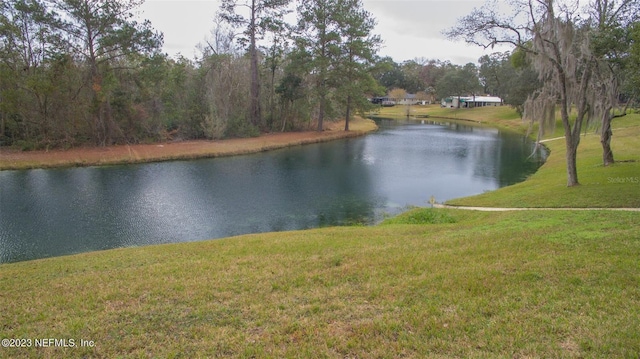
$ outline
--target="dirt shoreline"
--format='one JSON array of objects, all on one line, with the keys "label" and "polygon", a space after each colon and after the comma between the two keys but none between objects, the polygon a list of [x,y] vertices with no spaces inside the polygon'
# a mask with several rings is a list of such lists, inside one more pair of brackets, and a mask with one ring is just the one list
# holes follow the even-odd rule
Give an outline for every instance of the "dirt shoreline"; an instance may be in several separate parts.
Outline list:
[{"label": "dirt shoreline", "polygon": [[83,147],[66,150],[36,151],[25,152],[11,149],[0,149],[0,170],[11,170],[109,165],[141,163],[220,157],[254,153],[307,144],[324,142],[339,139],[355,137],[377,130],[377,126],[372,120],[357,118],[350,122],[350,131],[344,132],[344,121],[329,123],[323,132],[312,131],[265,134],[254,138],[232,139],[213,141],[201,140],[147,144],[123,145],[104,147]]}]

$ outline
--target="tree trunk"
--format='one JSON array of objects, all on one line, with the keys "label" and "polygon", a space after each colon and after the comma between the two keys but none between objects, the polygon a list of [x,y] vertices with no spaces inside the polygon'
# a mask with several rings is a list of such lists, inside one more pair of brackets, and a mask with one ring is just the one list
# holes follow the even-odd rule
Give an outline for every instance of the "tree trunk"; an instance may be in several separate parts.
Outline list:
[{"label": "tree trunk", "polygon": [[[323,131],[323,125],[324,113],[326,101],[326,96],[323,92],[320,96],[319,107],[320,105],[319,111],[317,129],[318,133]],[[324,90],[325,89],[321,90],[324,91]]]},{"label": "tree trunk", "polygon": [[287,120],[287,117],[290,111],[291,106],[284,107],[286,106],[283,102],[283,104],[281,107],[281,115],[283,119],[281,132],[285,132]]},{"label": "tree trunk", "polygon": [[345,125],[345,131],[349,131],[349,123],[351,108],[351,95],[348,95],[347,98],[346,114]]},{"label": "tree trunk", "polygon": [[251,58],[251,122],[256,126],[262,126],[261,120],[260,99],[260,88],[259,84],[257,52],[255,49],[255,44],[254,42]]},{"label": "tree trunk", "polygon": [[0,111],[0,139],[4,138],[5,136],[5,134],[6,122],[4,113],[1,113]]},{"label": "tree trunk", "polygon": [[97,73],[97,70],[92,69],[92,104],[94,134],[97,146],[106,146],[107,140],[107,132],[105,122],[102,115],[103,106],[102,93],[102,82],[100,77]]},{"label": "tree trunk", "polygon": [[577,168],[577,147],[571,139],[567,138],[566,143],[566,153],[567,175],[567,187],[571,187],[579,185],[578,179]]},{"label": "tree trunk", "polygon": [[[569,118],[569,110],[571,103],[567,100],[569,99],[567,87],[567,76],[563,68],[556,62],[557,74],[560,86],[560,94],[561,116],[565,134],[567,175],[567,186],[571,187],[579,185],[577,171],[577,150],[580,142],[581,128],[588,109],[586,95],[587,88],[591,77],[591,62],[587,63],[586,68],[583,72],[580,83],[580,88],[579,92],[581,95],[576,106],[577,108],[577,115],[572,128]],[[557,47],[555,47],[556,55],[556,59],[562,58]]]},{"label": "tree trunk", "polygon": [[250,53],[251,59],[250,69],[251,75],[251,90],[250,113],[251,122],[255,126],[262,127],[262,123],[260,105],[260,89],[258,69],[258,60],[256,40],[256,0],[252,0],[251,13]]},{"label": "tree trunk", "polygon": [[[566,89],[562,71],[559,76],[560,77],[561,89],[564,90],[561,94],[561,116],[564,130],[566,149],[567,187],[572,187],[578,185],[577,162],[577,148],[579,143],[580,135],[579,130],[575,137],[569,120],[569,115],[568,106],[565,94],[566,94]],[[575,130],[575,126],[573,130]]]},{"label": "tree trunk", "polygon": [[611,126],[612,117],[609,109],[603,114],[602,125],[602,131],[600,141],[602,145],[603,153],[603,165],[608,166],[614,163],[614,158],[613,153],[611,147],[612,131]]},{"label": "tree trunk", "polygon": [[274,128],[275,114],[275,73],[276,69],[274,65],[271,70],[271,79],[269,106],[269,118],[267,126],[268,127],[270,131],[273,126]]}]

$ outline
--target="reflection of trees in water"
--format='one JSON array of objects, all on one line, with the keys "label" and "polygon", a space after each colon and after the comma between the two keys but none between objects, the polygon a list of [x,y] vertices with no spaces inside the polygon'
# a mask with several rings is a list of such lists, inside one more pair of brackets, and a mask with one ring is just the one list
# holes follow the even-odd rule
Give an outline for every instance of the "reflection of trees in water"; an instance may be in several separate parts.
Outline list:
[{"label": "reflection of trees in water", "polygon": [[350,139],[328,144],[323,144],[295,151],[280,158],[281,167],[287,170],[277,171],[282,176],[277,183],[282,191],[288,193],[287,200],[295,211],[294,217],[298,228],[307,228],[358,223],[370,223],[373,216],[375,205],[371,199],[375,196],[373,188],[370,170],[364,161],[366,146],[364,139]]}]

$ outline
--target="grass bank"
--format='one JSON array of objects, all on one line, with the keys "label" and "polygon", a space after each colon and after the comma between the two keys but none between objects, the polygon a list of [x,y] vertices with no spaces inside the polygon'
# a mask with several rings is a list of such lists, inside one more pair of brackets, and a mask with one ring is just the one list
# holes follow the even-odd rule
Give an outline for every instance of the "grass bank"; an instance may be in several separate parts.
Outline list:
[{"label": "grass bank", "polygon": [[[640,222],[636,213],[589,212],[532,212],[482,213],[469,211],[421,209],[410,212],[376,227],[347,227],[255,235],[212,241],[114,250],[0,266],[1,337],[32,339],[31,348],[0,348],[0,356],[16,358],[39,357],[303,357],[308,358],[331,357],[568,357],[637,357],[640,352],[640,264]],[[35,338],[74,339],[76,347],[35,347]],[[95,342],[95,347],[80,347],[81,340]]]},{"label": "grass bank", "polygon": [[[443,108],[438,105],[416,105],[410,107],[410,114],[409,118],[419,120],[448,121],[457,121],[471,125],[486,125],[505,130],[514,131],[520,133],[526,133],[529,127],[529,123],[520,119],[517,113],[513,109],[508,106],[475,108],[471,109],[453,109]],[[372,118],[385,118],[406,119],[407,106],[402,106],[398,105],[393,107],[383,107],[370,114]]]},{"label": "grass bank", "polygon": [[360,136],[368,132],[374,131],[378,128],[373,121],[356,117],[350,124],[350,132],[343,131],[345,121],[340,121],[328,124],[323,132],[310,131],[266,134],[255,138],[233,139],[214,141],[191,141],[164,143],[128,145],[104,147],[85,147],[66,150],[34,151],[26,152],[4,148],[0,148],[0,170],[86,166],[107,165],[166,161],[228,156],[253,153],[306,144],[322,142],[351,137]]},{"label": "grass bank", "polygon": [[[580,187],[566,188],[566,176],[565,143],[562,134],[561,126],[557,126],[556,131],[547,135],[544,144],[550,151],[550,156],[545,164],[534,174],[524,182],[475,196],[451,200],[446,204],[461,206],[486,207],[546,207],[569,208],[602,207],[640,207],[640,114],[631,114],[613,121],[614,133],[612,147],[617,163],[606,168],[602,164],[601,156],[602,150],[598,136],[592,129],[585,132],[579,145],[577,162]],[[526,134],[530,124],[521,120],[515,111],[508,106],[467,109],[449,109],[433,106],[411,106],[411,113],[414,118],[420,119],[429,117],[435,120],[451,120],[464,121],[470,125],[481,124]],[[397,106],[389,108],[382,108],[376,116],[394,118],[405,118],[406,106]]]},{"label": "grass bank", "polygon": [[[310,357],[414,358],[495,357],[637,358],[640,353],[640,218],[639,212],[575,211],[478,212],[455,209],[415,209],[374,227],[342,227],[244,236],[212,241],[121,249],[19,263],[0,265],[0,338],[22,338],[29,348],[0,348],[0,357],[101,357]],[[620,186],[608,185],[590,195],[596,207],[609,197],[614,208],[628,205],[628,196],[639,197],[640,183],[619,197]],[[640,154],[638,134],[632,127],[615,130],[614,143],[628,135],[628,154],[614,146],[618,158]],[[531,190],[545,206],[566,194],[540,189],[532,177],[517,189],[523,197]],[[74,347],[35,347],[36,338],[73,339]],[[596,150],[581,152],[581,172],[586,164],[597,162],[601,155]],[[622,163],[613,167],[625,178],[639,175],[632,166]],[[536,174],[541,181],[551,181],[557,175],[551,167]],[[575,199],[588,203],[588,192],[576,192]],[[561,149],[552,149],[550,163]],[[90,340],[94,345],[81,347]]]}]

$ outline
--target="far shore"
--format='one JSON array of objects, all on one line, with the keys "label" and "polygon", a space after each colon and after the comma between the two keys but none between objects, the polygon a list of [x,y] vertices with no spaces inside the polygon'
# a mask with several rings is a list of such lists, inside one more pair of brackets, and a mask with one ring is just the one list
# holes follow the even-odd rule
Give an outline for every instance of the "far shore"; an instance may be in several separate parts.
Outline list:
[{"label": "far shore", "polygon": [[264,134],[258,137],[218,140],[214,141],[202,140],[112,146],[104,147],[82,147],[65,150],[60,149],[45,151],[22,151],[6,148],[0,148],[0,170],[13,170],[43,168],[75,167],[140,163],[220,157],[254,153],[306,144],[317,143],[346,138],[361,136],[378,129],[374,121],[356,117],[350,121],[350,131],[344,131],[344,120],[328,123],[323,132],[311,131],[276,133]]}]

